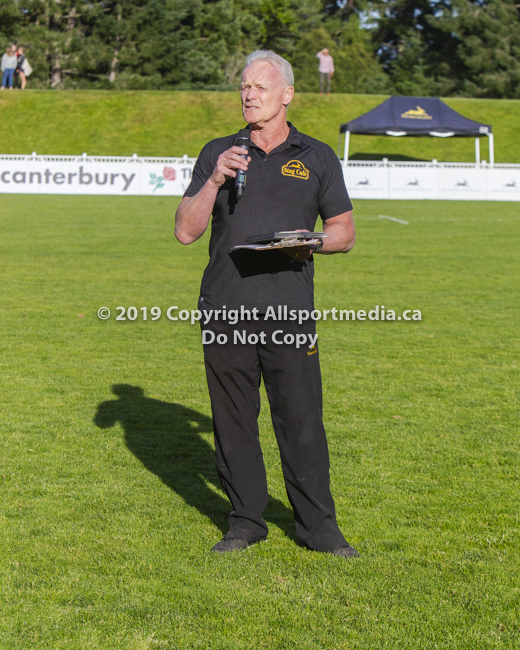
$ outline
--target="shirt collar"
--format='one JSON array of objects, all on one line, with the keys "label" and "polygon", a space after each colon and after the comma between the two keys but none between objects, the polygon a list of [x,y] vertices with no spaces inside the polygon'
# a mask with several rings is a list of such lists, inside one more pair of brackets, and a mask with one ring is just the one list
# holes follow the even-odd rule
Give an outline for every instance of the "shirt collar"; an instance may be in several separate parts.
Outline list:
[{"label": "shirt collar", "polygon": [[[301,135],[294,125],[290,122],[287,122],[290,130],[287,139],[276,148],[270,152],[270,154],[283,151],[293,146],[298,146],[296,147],[302,148],[302,140]],[[260,149],[255,143],[251,140],[251,146]],[[249,125],[249,129],[251,132],[251,128]]]},{"label": "shirt collar", "polygon": [[291,122],[287,122],[290,128],[290,132],[287,141],[289,145],[293,145],[302,148],[302,140],[301,135]]}]

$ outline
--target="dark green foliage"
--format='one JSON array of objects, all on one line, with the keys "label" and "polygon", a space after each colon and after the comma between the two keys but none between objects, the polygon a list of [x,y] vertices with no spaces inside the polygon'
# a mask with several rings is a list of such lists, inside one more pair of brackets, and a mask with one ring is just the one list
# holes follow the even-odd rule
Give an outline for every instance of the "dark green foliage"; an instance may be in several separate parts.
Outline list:
[{"label": "dark green foliage", "polygon": [[380,18],[374,31],[374,37],[380,61],[391,80],[394,93],[402,95],[450,95],[452,90],[450,62],[452,62],[456,45],[450,35],[432,20],[439,12],[442,1],[421,0],[414,2],[407,0],[382,2],[378,9]]},{"label": "dark green foliage", "polygon": [[454,95],[512,98],[520,96],[520,31],[519,6],[512,0],[391,0],[376,4],[379,17],[374,37],[380,60],[391,80],[395,94]]},{"label": "dark green foliage", "polygon": [[19,25],[19,13],[15,0],[0,0],[0,45],[2,49],[2,53],[5,51],[5,47],[11,43],[10,39],[18,33]]},{"label": "dark green foliage", "polygon": [[388,80],[374,56],[368,32],[359,28],[359,19],[355,14],[349,21],[343,22],[337,19],[331,19],[320,26],[302,35],[290,60],[295,70],[296,85],[299,90],[307,92],[317,92],[319,88],[319,78],[316,72],[318,65],[316,53],[326,46],[334,58],[335,71],[332,82],[333,92],[364,93],[388,93],[391,89]]},{"label": "dark green foliage", "polygon": [[272,49],[289,59],[294,67],[300,90],[315,91],[318,81],[316,53],[327,43],[336,60],[335,91],[382,92],[391,90],[375,57],[369,33],[360,28],[357,13],[364,5],[360,3],[348,3],[335,10],[320,0],[139,0],[113,0],[86,2],[79,0],[21,0],[20,5],[11,0],[0,0],[0,10],[9,15],[0,34],[29,47],[28,55],[34,68],[31,87],[145,89],[235,89],[247,54],[257,48]]},{"label": "dark green foliage", "polygon": [[333,92],[453,95],[512,98],[520,94],[520,19],[515,0],[91,0],[0,0],[0,48],[14,41],[28,47],[27,55],[34,69],[29,87],[123,89],[236,90],[246,55],[257,48],[272,49],[292,61],[299,91],[315,92],[318,88],[316,52],[328,46],[336,64]]},{"label": "dark green foliage", "polygon": [[478,97],[504,98],[520,98],[520,22],[518,10],[520,6],[513,0],[491,0],[487,2],[469,2],[465,0],[453,0],[451,12],[443,11],[432,23],[444,30],[448,40],[456,43],[455,59],[453,65],[456,88],[459,94]]}]

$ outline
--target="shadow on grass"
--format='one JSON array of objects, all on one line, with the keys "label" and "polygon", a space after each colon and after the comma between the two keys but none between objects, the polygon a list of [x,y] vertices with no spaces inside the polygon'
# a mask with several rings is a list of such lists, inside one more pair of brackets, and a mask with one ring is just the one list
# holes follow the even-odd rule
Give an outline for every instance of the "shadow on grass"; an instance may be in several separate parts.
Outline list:
[{"label": "shadow on grass", "polygon": [[[213,432],[212,420],[203,414],[179,404],[146,397],[142,388],[126,384],[112,385],[112,390],[118,399],[102,402],[98,407],[94,422],[98,428],[109,428],[120,422],[125,432],[125,442],[128,448],[143,464],[147,469],[157,475],[163,483],[183,498],[187,505],[196,508],[224,533],[228,531],[227,518],[230,508],[229,501],[209,487],[208,482],[221,493],[222,489],[214,463],[214,451],[210,444],[198,434]],[[292,510],[279,500],[271,497],[263,518],[279,527],[286,536],[296,541]]]}]

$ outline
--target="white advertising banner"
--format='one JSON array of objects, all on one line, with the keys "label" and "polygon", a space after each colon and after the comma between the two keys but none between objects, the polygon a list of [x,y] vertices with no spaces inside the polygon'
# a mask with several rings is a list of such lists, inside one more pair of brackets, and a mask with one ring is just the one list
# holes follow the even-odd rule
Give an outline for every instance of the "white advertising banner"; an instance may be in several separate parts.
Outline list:
[{"label": "white advertising banner", "polygon": [[346,185],[352,198],[361,199],[383,199],[388,198],[388,192],[389,168],[381,165],[375,166],[350,166],[344,167],[344,175]]},{"label": "white advertising banner", "polygon": [[376,162],[350,161],[343,167],[345,180],[350,196],[354,199],[373,199],[377,198],[394,199],[478,200],[520,201],[520,165],[497,164],[493,166],[482,164],[477,165],[465,163],[439,163],[435,161],[428,163]]},{"label": "white advertising banner", "polygon": [[390,173],[389,199],[433,199],[437,197],[438,187],[438,174],[435,168],[414,167],[406,166],[396,166],[391,168]]},{"label": "white advertising banner", "polygon": [[[185,156],[177,158],[111,157],[76,156],[32,156],[0,155],[0,193],[36,194],[182,196],[189,184],[196,159]],[[350,161],[343,168],[345,182],[352,199],[427,199],[520,201],[520,165],[497,164],[493,166],[484,164],[423,162]]]},{"label": "white advertising banner", "polygon": [[488,171],[487,187],[488,191],[488,198],[491,200],[514,201],[520,201],[520,166],[500,169],[493,168]]},{"label": "white advertising banner", "polygon": [[461,200],[487,200],[487,169],[473,168],[441,167],[439,171],[439,191],[438,198],[442,199]]},{"label": "white advertising banner", "polygon": [[182,195],[189,184],[195,160],[186,157],[178,159],[141,159],[137,157],[123,158],[67,157],[63,156],[51,157],[35,156],[31,157],[11,156],[2,156],[0,160],[0,193],[43,194],[100,195],[159,195],[178,196]]},{"label": "white advertising banner", "polygon": [[6,193],[53,194],[139,194],[139,169],[137,165],[129,164],[103,163],[37,162],[31,162],[0,161],[0,185],[1,191]]},{"label": "white advertising banner", "polygon": [[140,189],[139,194],[144,195],[155,195],[182,196],[190,183],[193,167],[195,163],[195,159],[188,159],[183,163],[153,162],[149,161],[141,163]]}]

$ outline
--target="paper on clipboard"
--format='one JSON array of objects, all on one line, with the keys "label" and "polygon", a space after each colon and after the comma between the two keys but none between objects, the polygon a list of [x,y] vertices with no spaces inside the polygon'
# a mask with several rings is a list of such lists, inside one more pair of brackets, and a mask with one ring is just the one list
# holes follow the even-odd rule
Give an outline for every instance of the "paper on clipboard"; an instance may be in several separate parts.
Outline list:
[{"label": "paper on clipboard", "polygon": [[314,233],[298,231],[285,231],[283,232],[271,233],[254,237],[249,237],[244,244],[235,246],[230,250],[242,249],[262,251],[263,250],[274,250],[309,245],[315,245],[321,242],[327,236],[322,232],[314,232]]},{"label": "paper on clipboard", "polygon": [[272,242],[268,244],[248,244],[240,245],[232,247],[232,250],[242,249],[255,250],[259,251],[264,250],[274,250],[286,248],[290,248],[298,246],[319,244],[320,240],[316,239],[311,239],[309,240],[299,240],[295,243],[286,243],[282,241],[276,242]]}]

